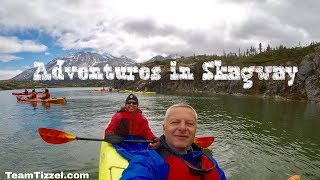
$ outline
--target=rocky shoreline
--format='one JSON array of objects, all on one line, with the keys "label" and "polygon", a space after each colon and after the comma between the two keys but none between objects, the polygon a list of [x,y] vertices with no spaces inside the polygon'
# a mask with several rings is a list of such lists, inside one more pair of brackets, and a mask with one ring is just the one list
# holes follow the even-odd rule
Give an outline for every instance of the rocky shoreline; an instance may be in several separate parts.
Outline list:
[{"label": "rocky shoreline", "polygon": [[[170,71],[168,70],[161,73],[162,78],[158,81],[141,82],[137,81],[133,83],[124,81],[118,84],[117,88],[131,88],[133,89],[139,85],[143,88],[145,87],[153,91],[160,93],[193,93],[216,94],[242,95],[246,96],[249,95],[265,97],[271,97],[280,99],[301,100],[306,100],[317,103],[320,103],[320,46],[317,46],[314,52],[303,57],[298,67],[298,71],[292,86],[288,86],[287,81],[278,81],[266,80],[260,81],[257,77],[253,77],[254,85],[249,89],[243,89],[243,81],[239,80],[229,81],[204,81],[200,78],[203,72],[201,69],[201,63],[196,63],[190,67],[192,72],[194,72],[194,80],[190,81],[186,80],[173,81],[169,79]],[[294,65],[290,60],[285,65]]]}]

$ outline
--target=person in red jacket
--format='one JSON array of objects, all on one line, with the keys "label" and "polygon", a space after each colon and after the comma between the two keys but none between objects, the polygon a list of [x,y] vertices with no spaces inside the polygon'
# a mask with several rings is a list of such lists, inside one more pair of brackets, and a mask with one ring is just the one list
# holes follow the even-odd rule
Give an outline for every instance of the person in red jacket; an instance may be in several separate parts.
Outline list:
[{"label": "person in red jacket", "polygon": [[31,95],[27,98],[30,99],[36,99],[37,97],[37,92],[36,94],[35,89],[33,89]]},{"label": "person in red jacket", "polygon": [[50,98],[50,94],[48,89],[45,89],[45,90],[41,98],[42,99],[49,99]]},{"label": "person in red jacket", "polygon": [[142,112],[138,107],[139,103],[138,98],[133,94],[131,94],[126,98],[125,103],[125,107],[120,109],[112,118],[109,123],[106,129],[105,130],[105,136],[111,135],[115,135],[123,137],[132,136],[139,137],[148,140],[157,140],[156,136],[154,134],[151,130],[149,126],[147,118],[143,115],[142,116]]}]

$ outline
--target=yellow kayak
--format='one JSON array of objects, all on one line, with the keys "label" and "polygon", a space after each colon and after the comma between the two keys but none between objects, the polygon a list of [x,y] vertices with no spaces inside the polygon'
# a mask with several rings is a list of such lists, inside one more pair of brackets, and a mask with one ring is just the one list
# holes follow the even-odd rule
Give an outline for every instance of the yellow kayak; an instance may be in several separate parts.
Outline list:
[{"label": "yellow kayak", "polygon": [[104,89],[94,89],[93,92],[111,92],[109,93],[114,92],[118,92],[121,90],[118,89],[114,89],[110,90],[106,89],[102,90]]},{"label": "yellow kayak", "polygon": [[136,91],[128,90],[124,90],[123,93],[127,93],[138,94],[156,94],[156,92],[152,91]]},{"label": "yellow kayak", "polygon": [[123,171],[128,165],[128,161],[121,156],[116,150],[111,143],[103,142],[101,144],[100,156],[99,167],[99,180],[119,180]]},{"label": "yellow kayak", "polygon": [[137,91],[133,93],[140,94],[156,94],[156,92],[150,91],[145,92],[143,91]]}]

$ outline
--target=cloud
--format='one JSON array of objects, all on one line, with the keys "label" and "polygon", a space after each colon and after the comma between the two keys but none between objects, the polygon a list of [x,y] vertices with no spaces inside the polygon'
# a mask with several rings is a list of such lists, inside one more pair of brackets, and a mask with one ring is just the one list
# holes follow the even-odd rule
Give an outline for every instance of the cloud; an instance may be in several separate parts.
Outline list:
[{"label": "cloud", "polygon": [[256,13],[254,17],[250,17],[243,21],[243,23],[239,25],[231,31],[232,39],[236,39],[239,40],[238,46],[246,45],[248,49],[248,45],[252,44],[256,45],[260,43],[260,42],[266,46],[268,43],[274,47],[279,46],[280,44],[292,47],[298,46],[299,42],[310,42],[310,37],[308,32],[302,28],[293,26],[288,24],[284,24],[279,21],[279,19],[271,17],[265,14],[258,14]]},{"label": "cloud", "polygon": [[38,44],[33,41],[29,40],[19,40],[18,38],[14,37],[8,37],[0,36],[0,43],[1,41],[0,48],[0,53],[6,54],[7,53],[29,52],[41,52],[47,50],[47,47],[44,45]]},{"label": "cloud", "polygon": [[275,45],[283,44],[291,46],[295,43],[302,41],[304,44],[308,44],[312,41],[319,41],[320,37],[319,30],[320,32],[320,26],[316,23],[315,23],[320,15],[319,6],[320,8],[320,1],[306,0],[307,1],[291,0],[227,0],[223,2],[228,2],[234,4],[238,4],[246,7],[250,12],[246,18],[245,16],[246,21],[242,28],[243,31],[247,30],[247,34],[251,33],[255,33],[257,29],[261,31],[260,36],[266,39],[276,40]]},{"label": "cloud", "polygon": [[15,37],[10,37],[0,36],[0,61],[5,62],[7,62],[13,60],[17,60],[24,59],[11,54],[17,53],[24,52],[41,52],[47,50],[47,46],[40,44],[38,44],[30,40],[21,40]]},{"label": "cloud", "polygon": [[[264,44],[294,46],[300,42],[306,45],[312,41],[320,41],[320,27],[315,23],[320,15],[319,7],[320,1],[276,0],[207,0],[199,1],[191,0],[187,1],[179,0],[172,1],[164,0],[159,2],[144,0],[135,1],[127,0],[98,0],[94,1],[84,0],[73,1],[65,0],[52,1],[36,0],[22,3],[17,0],[3,0],[0,10],[0,17],[0,30],[4,32],[29,30],[34,29],[50,35],[56,44],[66,50],[74,50],[91,49],[97,52],[106,52],[116,55],[122,55],[142,61],[158,54],[168,55],[173,53],[181,55],[204,54],[217,54],[230,51],[237,52],[239,48],[243,49],[252,46],[257,46],[260,42]],[[33,44],[34,48],[45,48],[38,44]]]},{"label": "cloud", "polygon": [[141,37],[147,38],[157,36],[167,36],[171,34],[177,34],[178,30],[177,28],[172,25],[163,25],[157,24],[157,22],[155,20],[151,19],[128,19],[122,26],[123,30],[127,32],[128,33],[134,33]]},{"label": "cloud", "polygon": [[12,60],[19,60],[23,59],[23,58],[8,54],[0,54],[0,61],[3,62],[8,62]]},{"label": "cloud", "polygon": [[6,80],[10,79],[14,77],[22,72],[22,70],[0,70],[0,80]]}]

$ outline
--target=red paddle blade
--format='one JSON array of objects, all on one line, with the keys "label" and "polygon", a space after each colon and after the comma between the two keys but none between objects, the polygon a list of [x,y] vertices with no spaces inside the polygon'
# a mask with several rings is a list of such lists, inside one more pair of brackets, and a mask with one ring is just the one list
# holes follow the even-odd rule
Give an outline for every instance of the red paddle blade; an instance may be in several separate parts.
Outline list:
[{"label": "red paddle blade", "polygon": [[73,135],[65,132],[53,129],[47,128],[39,128],[38,130],[39,134],[44,141],[51,144],[61,144],[66,143],[72,141],[76,139],[76,136]]},{"label": "red paddle blade", "polygon": [[196,137],[194,141],[194,142],[200,146],[202,148],[207,148],[213,143],[214,139],[214,137],[212,136],[207,136],[205,137]]}]

